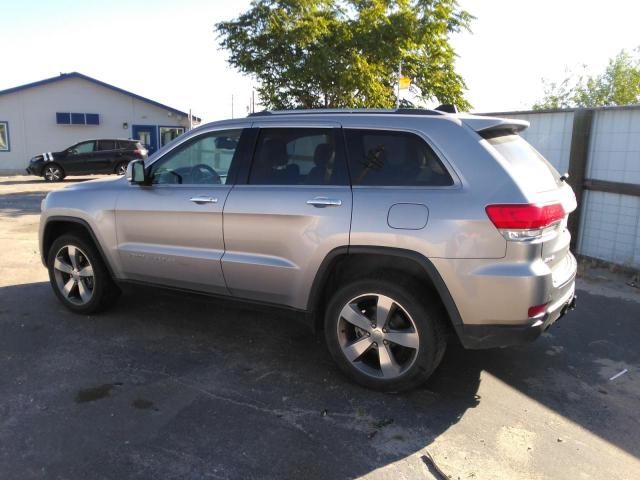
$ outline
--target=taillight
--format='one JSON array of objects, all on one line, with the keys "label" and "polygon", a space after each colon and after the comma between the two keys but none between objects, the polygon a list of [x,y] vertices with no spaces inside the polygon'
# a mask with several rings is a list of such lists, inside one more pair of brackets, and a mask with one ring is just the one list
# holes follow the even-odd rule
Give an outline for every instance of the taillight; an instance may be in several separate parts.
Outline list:
[{"label": "taillight", "polygon": [[565,212],[561,204],[555,204],[542,205],[528,204],[504,204],[490,205],[485,208],[487,215],[492,222],[501,232],[506,240],[531,240],[543,236],[544,230],[560,222],[565,216]]},{"label": "taillight", "polygon": [[543,315],[545,312],[548,304],[544,304],[530,307],[528,310],[528,317],[530,318],[534,318]]}]

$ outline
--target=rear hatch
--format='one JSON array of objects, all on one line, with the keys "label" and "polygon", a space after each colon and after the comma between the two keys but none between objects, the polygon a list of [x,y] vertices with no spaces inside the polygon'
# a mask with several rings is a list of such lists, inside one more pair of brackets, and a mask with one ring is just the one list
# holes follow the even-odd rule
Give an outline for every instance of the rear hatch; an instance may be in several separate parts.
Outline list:
[{"label": "rear hatch", "polygon": [[567,227],[568,217],[577,207],[575,195],[571,187],[551,163],[524,139],[517,133],[528,126],[527,122],[499,119],[494,125],[486,125],[477,131],[498,153],[509,173],[532,204],[539,205],[561,205],[564,212],[563,218],[544,230],[541,236],[542,244],[541,254],[544,262],[550,267],[554,286],[559,286],[571,279],[575,269],[575,259],[569,250],[571,237]]}]

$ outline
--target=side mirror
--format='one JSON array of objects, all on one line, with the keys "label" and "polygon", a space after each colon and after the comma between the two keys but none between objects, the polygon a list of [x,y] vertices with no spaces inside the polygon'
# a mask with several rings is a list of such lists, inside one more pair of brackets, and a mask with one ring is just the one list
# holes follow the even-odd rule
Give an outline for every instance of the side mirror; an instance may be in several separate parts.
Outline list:
[{"label": "side mirror", "polygon": [[137,159],[138,160],[133,160],[128,164],[126,174],[127,179],[130,183],[135,184],[142,185],[146,184],[146,180],[144,161]]}]

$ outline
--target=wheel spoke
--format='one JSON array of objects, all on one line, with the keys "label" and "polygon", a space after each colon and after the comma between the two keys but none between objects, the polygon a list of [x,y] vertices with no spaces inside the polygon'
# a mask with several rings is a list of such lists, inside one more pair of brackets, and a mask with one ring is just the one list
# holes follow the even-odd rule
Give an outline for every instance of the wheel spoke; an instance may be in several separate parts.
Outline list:
[{"label": "wheel spoke", "polygon": [[393,300],[387,296],[379,295],[377,300],[376,311],[376,323],[378,328],[384,328],[386,325],[391,311],[394,304]]},{"label": "wheel spoke", "polygon": [[83,268],[79,271],[79,275],[82,277],[93,277],[94,275],[93,270],[91,265],[87,265],[87,266]]},{"label": "wheel spoke", "polygon": [[379,345],[378,349],[379,361],[383,376],[386,377],[392,378],[396,376],[400,373],[400,365],[398,364],[389,347],[389,345],[383,344],[384,345]]},{"label": "wheel spoke", "polygon": [[370,333],[372,329],[370,320],[361,313],[357,308],[356,304],[348,304],[341,310],[340,316],[353,325],[362,329]]},{"label": "wheel spoke", "polygon": [[59,258],[56,258],[54,263],[54,267],[55,269],[68,274],[71,274],[73,267]]},{"label": "wheel spoke", "polygon": [[88,302],[91,296],[91,294],[85,285],[83,280],[81,278],[77,283],[80,296],[83,302]]},{"label": "wheel spoke", "polygon": [[419,345],[419,338],[417,332],[392,331],[385,334],[384,337],[388,341],[408,348],[417,349]]},{"label": "wheel spoke", "polygon": [[78,266],[77,251],[76,247],[71,245],[67,247],[68,254],[72,265],[75,270],[78,270]]},{"label": "wheel spoke", "polygon": [[363,337],[356,340],[347,346],[343,347],[343,351],[346,357],[352,362],[356,360],[372,346],[372,340],[368,337]]},{"label": "wheel spoke", "polygon": [[65,284],[63,288],[64,294],[68,297],[69,297],[73,288],[76,283],[76,281],[74,278],[70,278]]}]

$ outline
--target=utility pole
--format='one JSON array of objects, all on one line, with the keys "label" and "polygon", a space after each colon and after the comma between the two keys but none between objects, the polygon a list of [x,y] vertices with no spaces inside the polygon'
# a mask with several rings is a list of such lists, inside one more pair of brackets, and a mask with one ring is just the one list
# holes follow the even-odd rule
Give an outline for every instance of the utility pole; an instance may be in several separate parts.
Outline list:
[{"label": "utility pole", "polygon": [[402,58],[399,63],[398,73],[397,82],[397,92],[396,105],[396,109],[400,109],[400,83],[402,75]]}]

